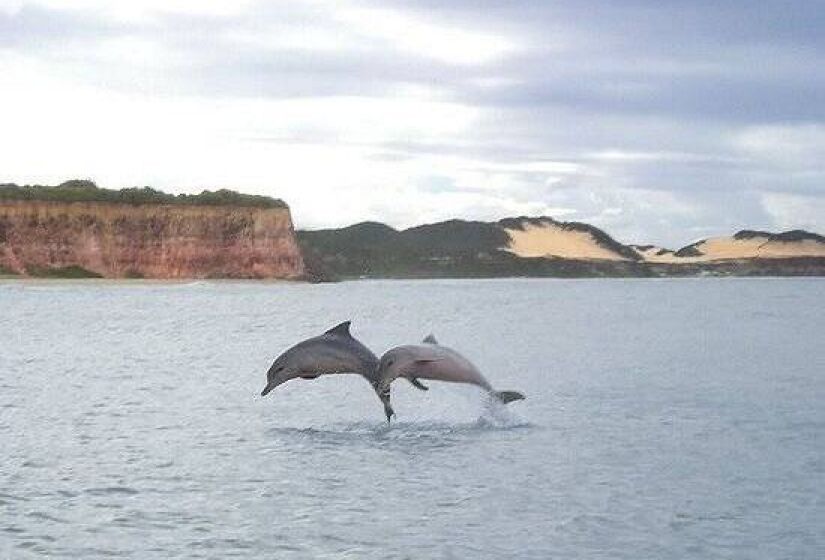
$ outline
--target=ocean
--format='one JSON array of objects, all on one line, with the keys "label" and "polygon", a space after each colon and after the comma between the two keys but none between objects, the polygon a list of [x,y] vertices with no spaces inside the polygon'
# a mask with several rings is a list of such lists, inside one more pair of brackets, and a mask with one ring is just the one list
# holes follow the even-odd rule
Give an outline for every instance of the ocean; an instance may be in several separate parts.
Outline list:
[{"label": "ocean", "polygon": [[[0,558],[99,558],[654,559],[820,559],[825,557],[825,291],[824,279],[701,279],[559,280],[548,279],[364,281],[324,284],[217,282],[0,281]],[[497,389],[523,391],[528,399],[504,406],[492,403],[475,387],[432,382],[425,393],[400,380],[392,386],[396,419],[388,426],[377,398],[362,377],[342,375],[292,381],[261,398],[268,366],[281,351],[344,320],[352,320],[352,333],[379,355],[391,346],[417,342],[430,332],[474,361]]]}]

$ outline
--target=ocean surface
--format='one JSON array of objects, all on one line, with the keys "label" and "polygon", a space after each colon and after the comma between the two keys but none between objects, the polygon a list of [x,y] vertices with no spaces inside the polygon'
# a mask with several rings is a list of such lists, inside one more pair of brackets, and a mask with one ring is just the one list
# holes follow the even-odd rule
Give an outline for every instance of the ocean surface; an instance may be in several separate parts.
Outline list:
[{"label": "ocean surface", "polygon": [[[825,279],[518,280],[368,281],[321,285],[242,282],[0,282],[0,558],[86,558],[621,559],[825,559]],[[429,333],[473,359],[497,389],[520,389],[528,400],[494,406],[474,387],[431,382],[429,392],[419,392],[401,379],[392,386],[397,419],[387,426],[379,401],[362,377],[347,375],[293,381],[260,398],[269,364],[284,348],[351,318],[353,334],[379,354],[393,345],[417,342]]]}]

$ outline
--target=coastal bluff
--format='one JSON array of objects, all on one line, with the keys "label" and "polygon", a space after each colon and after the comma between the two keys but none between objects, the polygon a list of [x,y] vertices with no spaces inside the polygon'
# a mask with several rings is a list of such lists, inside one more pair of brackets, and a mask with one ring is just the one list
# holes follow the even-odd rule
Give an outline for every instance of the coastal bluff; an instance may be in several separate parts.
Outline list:
[{"label": "coastal bluff", "polygon": [[53,276],[69,270],[67,275],[96,276],[107,278],[190,279],[220,278],[301,279],[305,274],[303,259],[296,240],[289,208],[284,204],[256,205],[214,204],[171,201],[144,203],[90,200],[46,200],[0,197],[0,270],[23,276]]}]

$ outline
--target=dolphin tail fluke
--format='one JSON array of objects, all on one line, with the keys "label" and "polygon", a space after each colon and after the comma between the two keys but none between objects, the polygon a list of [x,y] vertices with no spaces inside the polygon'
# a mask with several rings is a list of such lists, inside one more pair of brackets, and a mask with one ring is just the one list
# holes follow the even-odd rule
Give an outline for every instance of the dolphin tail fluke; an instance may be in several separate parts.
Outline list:
[{"label": "dolphin tail fluke", "polygon": [[496,391],[492,393],[498,400],[505,404],[513,401],[522,400],[526,398],[524,394],[516,391]]},{"label": "dolphin tail fluke", "polygon": [[385,402],[384,405],[384,410],[387,421],[387,423],[391,423],[391,419],[395,414],[395,413],[389,402]]},{"label": "dolphin tail fluke", "polygon": [[377,394],[383,405],[386,418],[388,423],[390,423],[392,417],[395,413],[391,405],[391,399],[390,388],[388,387],[381,389],[377,386],[374,386]]}]

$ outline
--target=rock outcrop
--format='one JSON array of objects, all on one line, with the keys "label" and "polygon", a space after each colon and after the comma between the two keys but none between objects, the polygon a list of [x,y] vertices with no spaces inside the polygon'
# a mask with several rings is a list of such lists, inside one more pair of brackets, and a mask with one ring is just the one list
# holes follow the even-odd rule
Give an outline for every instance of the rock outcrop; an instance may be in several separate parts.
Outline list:
[{"label": "rock outcrop", "polygon": [[218,278],[298,279],[304,277],[304,264],[295,237],[288,207],[263,207],[226,205],[136,204],[105,202],[72,202],[0,199],[0,268],[22,275],[48,275],[48,271],[64,269],[81,270],[108,278],[153,278],[157,279]]}]

